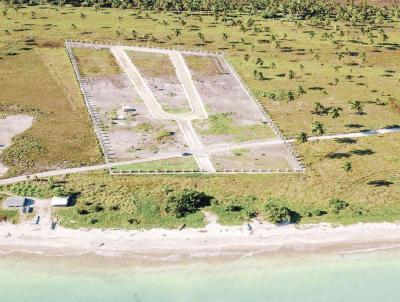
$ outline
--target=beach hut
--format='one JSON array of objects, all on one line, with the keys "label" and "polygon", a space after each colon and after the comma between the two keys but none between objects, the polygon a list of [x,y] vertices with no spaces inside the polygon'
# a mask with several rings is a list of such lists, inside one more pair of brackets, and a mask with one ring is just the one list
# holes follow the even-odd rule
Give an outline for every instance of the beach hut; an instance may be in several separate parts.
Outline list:
[{"label": "beach hut", "polygon": [[23,197],[8,197],[5,201],[6,207],[11,208],[20,208],[25,207],[27,203],[27,199]]},{"label": "beach hut", "polygon": [[65,197],[53,197],[51,200],[51,206],[56,207],[63,207],[68,206],[69,198],[69,196]]},{"label": "beach hut", "polygon": [[126,105],[122,107],[123,111],[123,112],[127,113],[136,111],[136,110],[133,106],[129,105]]}]

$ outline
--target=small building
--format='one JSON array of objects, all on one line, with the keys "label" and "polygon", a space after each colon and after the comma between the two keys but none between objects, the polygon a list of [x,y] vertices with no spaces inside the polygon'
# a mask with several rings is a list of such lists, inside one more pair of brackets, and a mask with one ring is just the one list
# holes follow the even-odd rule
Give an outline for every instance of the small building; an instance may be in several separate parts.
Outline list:
[{"label": "small building", "polygon": [[63,207],[68,206],[69,200],[69,196],[65,197],[53,197],[51,200],[51,206],[56,207]]},{"label": "small building", "polygon": [[123,112],[127,113],[129,112],[133,112],[137,110],[132,106],[128,105],[126,105],[122,107],[123,111]]},{"label": "small building", "polygon": [[27,204],[27,199],[23,197],[8,197],[7,199],[6,197],[5,203],[6,207],[13,208],[22,208],[26,206]]}]

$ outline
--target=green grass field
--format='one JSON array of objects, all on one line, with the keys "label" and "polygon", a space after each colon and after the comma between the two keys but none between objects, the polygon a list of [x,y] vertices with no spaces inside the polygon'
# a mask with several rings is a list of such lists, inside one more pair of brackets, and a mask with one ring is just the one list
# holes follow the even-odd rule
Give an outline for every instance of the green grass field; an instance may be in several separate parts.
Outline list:
[{"label": "green grass field", "polygon": [[[396,106],[400,93],[400,25],[396,21],[379,25],[367,25],[338,22],[317,23],[312,20],[300,21],[286,19],[268,20],[260,16],[228,15],[225,22],[212,16],[184,15],[158,12],[141,12],[129,10],[36,6],[21,9],[17,12],[9,9],[7,15],[0,19],[0,27],[3,32],[0,38],[0,102],[18,104],[25,110],[36,110],[38,118],[32,128],[20,136],[10,148],[7,164],[11,168],[10,175],[101,162],[101,155],[63,44],[64,39],[94,40],[163,47],[200,48],[223,51],[255,94],[259,97],[285,135],[292,136],[303,131],[311,135],[311,124],[316,121],[322,122],[326,133],[351,132],[400,124],[400,114]],[[133,217],[116,221],[114,212],[90,213],[91,217],[77,214],[76,207],[63,211],[64,223],[69,226],[124,226],[147,227],[151,225],[176,226],[182,223],[181,219],[165,218],[162,208],[164,200],[158,191],[161,186],[169,186],[178,191],[188,187],[203,191],[219,200],[209,208],[216,212],[223,223],[241,223],[259,211],[263,202],[270,197],[276,198],[283,204],[301,215],[301,223],[327,221],[338,223],[350,223],[360,221],[394,221],[400,218],[399,192],[400,188],[399,133],[354,140],[312,142],[296,145],[308,170],[304,174],[200,176],[110,176],[103,172],[67,177],[65,187],[80,194],[78,205],[91,200],[106,200],[120,191],[146,188],[146,193],[152,196]],[[242,204],[240,210],[227,212],[224,204],[233,202],[227,197],[253,195],[256,199],[234,201]],[[349,203],[349,208],[334,214],[328,204],[331,198],[339,198]],[[188,218],[188,225],[202,225],[202,216],[199,212]],[[363,107],[363,114],[356,114],[348,102],[359,100]],[[351,161],[353,172],[345,172],[342,166]],[[320,102],[324,109],[319,114],[315,112],[315,102]],[[333,118],[332,108],[342,108],[338,117]],[[145,210],[153,201],[160,209]],[[127,202],[121,194],[117,196],[115,203]],[[240,20],[244,27],[232,25],[232,20]],[[100,188],[92,192],[84,186]],[[320,211],[327,213],[321,216],[312,214]],[[181,35],[175,35],[176,28],[181,29]],[[135,222],[138,217],[142,217],[139,224]]]},{"label": "green grass field", "polygon": [[80,74],[83,76],[103,76],[117,74],[122,72],[114,58],[111,52],[107,49],[101,49],[95,50],[87,48],[74,48],[73,51],[75,57],[80,67]]},{"label": "green grass field", "polygon": [[179,171],[183,171],[198,170],[199,168],[194,158],[192,157],[187,157],[183,158],[174,158],[163,160],[154,161],[128,165],[120,166],[111,169],[116,172],[131,171],[158,171],[156,170],[165,171],[163,170],[172,171],[176,170]]}]

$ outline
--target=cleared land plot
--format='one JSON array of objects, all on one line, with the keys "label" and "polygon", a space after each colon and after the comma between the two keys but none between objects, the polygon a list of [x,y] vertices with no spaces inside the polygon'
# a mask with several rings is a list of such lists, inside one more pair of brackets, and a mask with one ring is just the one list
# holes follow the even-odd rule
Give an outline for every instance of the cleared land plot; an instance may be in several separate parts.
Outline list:
[{"label": "cleared land plot", "polygon": [[[92,76],[86,78],[87,82],[86,88],[93,98],[93,105],[98,115],[101,118],[103,130],[107,132],[107,138],[106,143],[109,150],[109,159],[118,161],[148,157],[156,153],[162,152],[166,153],[180,151],[186,148],[178,126],[175,121],[165,120],[158,120],[152,119],[146,106],[139,96],[135,88],[125,73],[113,74],[106,75]],[[78,59],[80,68],[92,70],[96,69],[97,60],[79,60],[79,52],[75,52]],[[84,48],[85,52],[85,56],[90,56],[89,52],[92,51],[95,56],[99,50]],[[107,49],[101,49],[102,52],[110,50]]]},{"label": "cleared land plot", "polygon": [[192,156],[188,156],[190,157],[174,158],[168,159],[136,164],[132,164],[113,168],[112,171],[115,172],[125,172],[132,171],[136,172],[143,171],[141,172],[151,171],[149,172],[156,171],[189,171],[193,170],[195,171],[200,170],[195,160]]},{"label": "cleared land plot", "polygon": [[292,165],[288,162],[289,155],[286,149],[283,145],[277,145],[275,146],[268,146],[253,148],[240,148],[227,151],[223,153],[218,153],[211,156],[211,160],[218,171],[240,171],[241,169],[257,171],[269,171],[267,170],[276,171],[283,171],[292,169]]},{"label": "cleared land plot", "polygon": [[[148,104],[141,99],[130,77],[125,72],[116,74],[109,70],[109,75],[102,74],[84,77],[86,94],[91,96],[91,102],[97,117],[101,119],[100,131],[108,133],[101,135],[106,147],[108,160],[117,161],[150,158],[156,153],[169,154],[173,157],[178,153],[193,153],[201,169],[206,169],[200,164],[198,156],[202,159],[212,156],[219,165],[218,170],[265,172],[272,170],[279,171],[294,170],[297,166],[295,162],[290,160],[290,154],[286,152],[276,152],[269,160],[265,157],[261,160],[256,157],[256,153],[251,152],[247,161],[242,159],[230,158],[225,159],[217,154],[208,153],[207,147],[200,143],[193,144],[200,139],[210,147],[219,143],[226,143],[231,144],[244,142],[276,139],[270,127],[264,122],[265,118],[261,111],[234,76],[231,69],[227,74],[231,79],[231,85],[238,85],[243,97],[243,107],[247,101],[246,111],[217,113],[210,116],[205,120],[197,120],[197,116],[166,115],[164,119],[152,116],[147,108]],[[160,58],[169,60],[169,55],[152,52],[125,50],[131,57],[132,63],[141,66],[138,71],[142,77],[164,74],[168,77],[176,77],[174,67],[167,64],[159,71],[155,64]],[[97,64],[103,64],[111,58],[103,51],[112,51],[103,46],[93,45],[93,53],[94,57],[101,55],[99,59],[79,59],[80,51],[74,51],[80,66],[85,70],[97,70]],[[188,118],[194,125],[197,133],[189,128],[179,128],[177,121],[183,118]],[[207,70],[215,66],[223,58],[214,56],[205,57]],[[159,170],[159,162],[151,162],[145,164],[144,170]],[[84,57],[90,57],[89,44],[77,44],[73,47],[84,47]],[[196,164],[185,167],[171,170],[197,170]],[[207,171],[215,171],[212,163],[208,161]],[[227,69],[226,61],[221,62]],[[208,78],[207,71],[202,74]],[[233,107],[231,101],[227,107]],[[195,84],[189,84],[196,89]],[[286,147],[282,144],[282,151]]]},{"label": "cleared land plot", "polygon": [[194,82],[201,97],[205,103],[207,110],[210,115],[209,119],[205,121],[198,121],[194,123],[195,128],[200,135],[203,142],[208,145],[215,143],[225,143],[233,140],[239,142],[263,139],[275,139],[275,136],[269,126],[263,123],[265,119],[264,115],[243,88],[232,72],[224,59],[219,56],[207,56],[185,55],[184,57],[187,64],[193,75]]},{"label": "cleared land plot", "polygon": [[165,111],[172,113],[182,113],[189,112],[192,111],[188,102],[182,85],[176,74],[174,66],[168,54],[155,53],[151,53],[143,51],[134,51],[130,50],[126,52],[149,86],[157,100]]}]

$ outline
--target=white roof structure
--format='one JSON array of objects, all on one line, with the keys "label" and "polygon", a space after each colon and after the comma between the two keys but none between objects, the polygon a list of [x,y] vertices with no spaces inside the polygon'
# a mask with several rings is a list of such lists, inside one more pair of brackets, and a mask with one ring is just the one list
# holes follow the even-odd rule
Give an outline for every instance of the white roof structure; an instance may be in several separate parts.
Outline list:
[{"label": "white roof structure", "polygon": [[23,207],[25,206],[27,201],[26,198],[22,197],[8,197],[5,201],[7,207]]},{"label": "white roof structure", "polygon": [[69,197],[53,197],[51,200],[51,206],[67,206],[69,201]]},{"label": "white roof structure", "polygon": [[126,112],[135,111],[135,107],[130,105],[124,105],[122,108],[124,112]]}]

